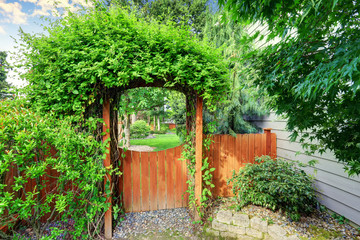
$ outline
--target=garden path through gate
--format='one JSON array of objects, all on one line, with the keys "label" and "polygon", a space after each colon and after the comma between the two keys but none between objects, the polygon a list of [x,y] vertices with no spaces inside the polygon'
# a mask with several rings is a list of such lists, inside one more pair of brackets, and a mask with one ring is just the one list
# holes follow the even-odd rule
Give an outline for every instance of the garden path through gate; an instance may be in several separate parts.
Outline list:
[{"label": "garden path through gate", "polygon": [[124,152],[120,149],[121,153],[124,153],[125,157],[121,159],[121,171],[123,174],[119,183],[120,193],[123,193],[123,201],[125,212],[134,212],[175,208],[182,207],[186,207],[188,202],[187,185],[187,170],[185,162],[178,159],[181,157],[182,145],[174,148],[156,152],[146,152],[128,151]]}]

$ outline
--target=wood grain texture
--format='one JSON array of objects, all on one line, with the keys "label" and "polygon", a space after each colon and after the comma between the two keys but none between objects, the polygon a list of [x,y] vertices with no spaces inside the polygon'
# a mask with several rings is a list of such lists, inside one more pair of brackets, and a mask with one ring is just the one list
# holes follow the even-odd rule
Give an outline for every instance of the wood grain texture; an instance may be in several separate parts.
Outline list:
[{"label": "wood grain texture", "polygon": [[167,208],[166,193],[166,180],[165,161],[166,161],[165,156],[165,150],[158,152],[158,199],[159,209],[165,209]]},{"label": "wood grain texture", "polygon": [[142,152],[140,158],[141,156],[141,209],[139,210],[144,211],[149,211],[150,209],[150,188],[149,169],[149,153],[147,152]]},{"label": "wood grain texture", "polygon": [[[249,151],[248,162],[250,163],[254,163],[255,161],[254,162],[255,154],[255,135],[253,134],[249,134],[248,141],[249,147]],[[241,166],[245,166],[247,164],[245,163]]]},{"label": "wood grain texture", "polygon": [[123,192],[124,204],[125,212],[131,212],[132,210],[132,192],[133,194],[132,187],[132,162],[131,164],[132,158],[132,151],[129,151],[129,150],[125,152],[125,157],[123,163],[124,169],[122,177],[123,179]]},{"label": "wood grain texture", "polygon": [[150,194],[150,210],[156,210],[158,209],[157,190],[157,152],[150,152]]},{"label": "wood grain texture", "polygon": [[214,196],[221,196],[220,193],[221,186],[220,185],[221,167],[221,163],[220,158],[221,154],[220,153],[221,135],[217,135],[214,135],[214,144],[212,145],[213,149],[213,150],[214,166],[215,170],[213,173],[213,182],[215,186],[214,189]]},{"label": "wood grain texture", "polygon": [[134,212],[139,212],[141,209],[141,197],[140,178],[140,152],[133,151],[132,153],[133,179],[133,198],[132,207]]},{"label": "wood grain texture", "polygon": [[166,181],[167,201],[167,208],[174,208],[175,206],[175,201],[174,196],[175,198],[174,185],[174,160],[173,162],[174,154],[174,149],[167,149],[166,152]]},{"label": "wood grain texture", "polygon": [[[112,202],[112,198],[111,194],[106,196],[107,199],[106,202],[111,204],[110,205],[109,209],[105,212],[104,221],[104,234],[106,239],[112,238],[112,208],[111,206]],[[103,142],[107,141],[110,137],[110,102],[108,98],[104,103],[103,106],[103,118],[104,122],[103,127],[103,132],[105,132],[105,134],[103,137]],[[110,140],[107,144],[107,148],[106,157],[103,162],[105,168],[107,168],[111,166],[110,145]],[[106,184],[108,180],[110,183],[110,189],[112,189],[111,182],[111,176],[108,172],[104,178],[104,187]]]}]

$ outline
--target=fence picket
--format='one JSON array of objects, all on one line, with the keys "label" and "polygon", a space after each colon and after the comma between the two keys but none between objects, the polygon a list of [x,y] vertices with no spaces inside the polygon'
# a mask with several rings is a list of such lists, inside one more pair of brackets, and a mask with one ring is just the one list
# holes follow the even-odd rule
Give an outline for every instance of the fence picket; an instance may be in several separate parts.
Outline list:
[{"label": "fence picket", "polygon": [[133,175],[133,198],[132,207],[134,212],[139,212],[141,209],[141,205],[140,200],[141,202],[140,187],[140,152],[138,152],[132,151],[132,155]]},{"label": "fence picket", "polygon": [[149,206],[150,199],[149,195],[150,191],[150,187],[149,170],[149,153],[147,152],[141,152],[141,199],[141,211],[146,211],[150,210],[150,204]]},{"label": "fence picket", "polygon": [[159,209],[165,209],[167,208],[166,203],[166,181],[165,162],[165,150],[163,151],[159,151],[158,154],[158,195]]},{"label": "fence picket", "polygon": [[182,200],[181,198],[183,193],[182,184],[182,165],[180,160],[179,160],[181,153],[181,146],[177,146],[179,147],[175,147],[174,152],[174,156],[175,174],[175,183],[174,181],[175,187],[175,207],[177,208],[182,206]]},{"label": "fence picket", "polygon": [[123,175],[123,187],[124,191],[123,194],[124,200],[124,204],[125,212],[129,212],[132,211],[132,168],[131,164],[132,166],[131,160],[132,162],[132,151],[129,151],[129,150],[125,152],[126,155],[124,159],[124,171],[122,177]]},{"label": "fence picket", "polygon": [[156,210],[158,209],[157,192],[157,152],[150,152],[150,210]]},{"label": "fence picket", "polygon": [[166,175],[167,195],[167,204],[168,208],[173,208],[175,207],[174,198],[174,173],[174,166],[173,162],[174,154],[174,149],[167,149],[166,152]]}]

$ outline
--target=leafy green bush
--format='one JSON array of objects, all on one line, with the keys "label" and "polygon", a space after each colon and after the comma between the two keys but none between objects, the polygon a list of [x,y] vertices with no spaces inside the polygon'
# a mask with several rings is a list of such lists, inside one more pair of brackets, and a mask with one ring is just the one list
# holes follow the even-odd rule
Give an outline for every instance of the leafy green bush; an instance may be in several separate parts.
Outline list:
[{"label": "leafy green bush", "polygon": [[132,124],[130,128],[131,134],[131,138],[143,138],[148,136],[150,132],[150,126],[143,120],[137,120]]},{"label": "leafy green bush", "polygon": [[[53,228],[52,235],[63,234],[65,239],[72,235],[74,239],[85,238],[91,238],[100,233],[102,214],[109,206],[101,191],[106,171],[102,164],[105,145],[95,140],[93,136],[73,127],[68,119],[60,120],[55,118],[50,114],[43,116],[26,107],[18,100],[12,101],[0,101],[0,226],[8,225],[10,231],[6,234],[0,231],[0,239],[10,238],[15,231],[14,227],[15,221],[10,220],[15,217],[31,226],[36,234],[37,239],[40,239],[51,221],[59,218],[64,221],[71,219],[74,221],[74,229],[62,230]],[[110,189],[106,188],[105,192],[109,193]]]},{"label": "leafy green bush", "polygon": [[159,134],[164,134],[168,132],[169,128],[170,127],[166,124],[160,124],[160,131],[156,130],[155,129],[154,133]]},{"label": "leafy green bush", "polygon": [[315,192],[313,188],[313,182],[311,177],[307,175],[304,171],[300,169],[293,163],[278,159],[277,161],[273,160],[268,156],[264,156],[256,159],[259,164],[247,164],[244,168],[240,169],[237,175],[234,171],[232,178],[228,181],[233,184],[232,190],[238,201],[239,205],[238,204],[239,209],[248,204],[254,204],[269,208],[273,210],[283,209],[292,220],[297,221],[300,219],[300,213],[309,213],[313,210],[317,203]]}]

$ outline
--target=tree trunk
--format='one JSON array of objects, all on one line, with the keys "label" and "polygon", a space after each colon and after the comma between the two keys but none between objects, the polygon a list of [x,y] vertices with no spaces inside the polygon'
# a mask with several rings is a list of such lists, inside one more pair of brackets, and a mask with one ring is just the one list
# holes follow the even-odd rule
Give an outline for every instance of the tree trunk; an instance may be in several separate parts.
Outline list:
[{"label": "tree trunk", "polygon": [[137,119],[137,117],[135,113],[134,112],[131,116],[131,124],[135,124],[134,123]]},{"label": "tree trunk", "polygon": [[158,116],[157,121],[158,127],[158,131],[162,130],[161,129],[160,124],[160,116]]},{"label": "tree trunk", "polygon": [[124,117],[124,128],[125,138],[123,142],[123,147],[129,148],[130,146],[130,119],[131,115],[129,114],[125,114]]},{"label": "tree trunk", "polygon": [[153,124],[154,128],[153,128],[155,132],[156,128],[156,116],[154,114],[154,123]]}]

